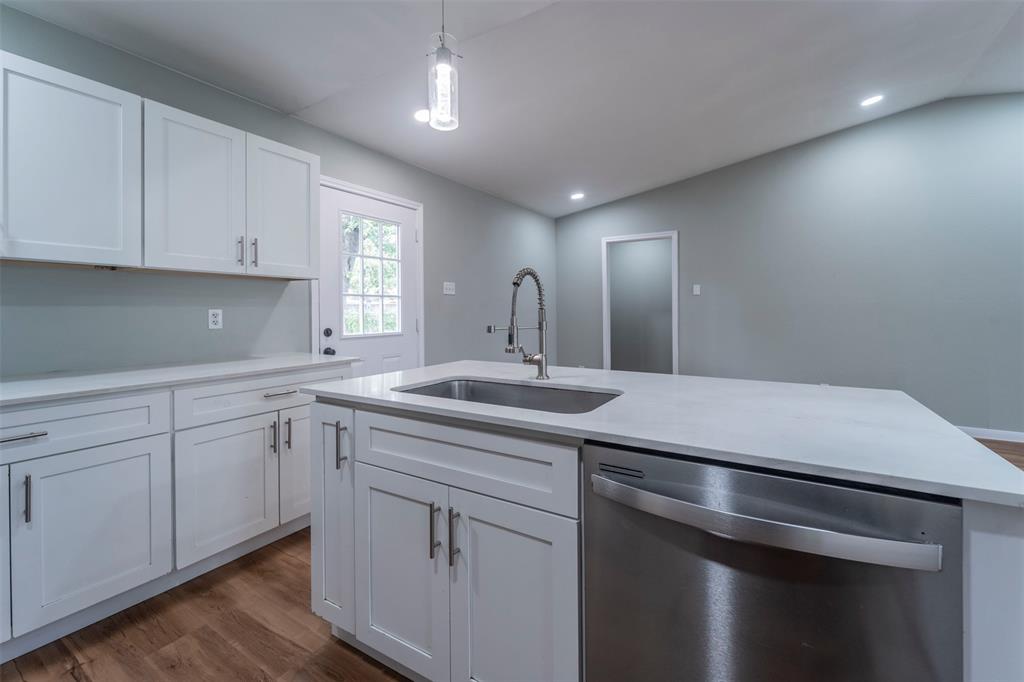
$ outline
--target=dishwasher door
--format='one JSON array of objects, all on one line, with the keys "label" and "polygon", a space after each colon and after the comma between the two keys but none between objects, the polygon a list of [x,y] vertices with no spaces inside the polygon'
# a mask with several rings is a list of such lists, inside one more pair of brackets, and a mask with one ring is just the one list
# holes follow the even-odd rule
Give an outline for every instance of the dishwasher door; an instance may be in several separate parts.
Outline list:
[{"label": "dishwasher door", "polygon": [[902,682],[962,680],[962,508],[954,501],[916,498],[593,445],[585,445],[583,475],[585,674],[588,681],[660,680],[820,682],[894,680]]}]

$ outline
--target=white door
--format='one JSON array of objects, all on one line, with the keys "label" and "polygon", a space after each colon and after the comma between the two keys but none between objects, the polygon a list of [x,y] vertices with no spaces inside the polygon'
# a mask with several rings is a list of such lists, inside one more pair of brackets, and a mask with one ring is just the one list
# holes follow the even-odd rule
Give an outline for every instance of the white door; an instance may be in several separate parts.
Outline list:
[{"label": "white door", "polygon": [[450,676],[449,601],[449,566],[447,552],[447,516],[448,488],[440,484],[357,462],[356,469],[356,635],[360,641],[431,680],[448,680]]},{"label": "white door", "polygon": [[310,406],[306,405],[279,411],[279,425],[281,430],[280,447],[280,520],[282,524],[300,517],[310,512],[311,495]]},{"label": "white door", "polygon": [[172,564],[171,463],[169,435],[161,435],[26,461],[9,467],[12,480],[11,553],[13,636],[18,636],[168,573]]},{"label": "white door", "polygon": [[453,488],[449,489],[449,504],[458,514],[453,524],[458,552],[451,576],[451,679],[455,682],[474,680],[541,681],[575,681],[579,679],[580,644],[577,521]]},{"label": "white door", "polygon": [[9,515],[10,511],[9,498],[9,467],[3,465],[0,469],[0,594],[3,598],[0,602],[0,642],[7,641],[11,636],[10,564],[10,532]]},{"label": "white door", "polygon": [[245,273],[245,203],[246,143],[243,131],[181,111],[147,99],[144,104],[145,116],[144,152],[145,164],[144,186],[145,190],[144,261],[146,266],[225,273]]},{"label": "white door", "polygon": [[0,257],[131,266],[142,264],[142,114],[140,97],[2,51],[0,97]]},{"label": "white door", "polygon": [[175,474],[176,564],[179,569],[277,527],[279,518],[277,432],[277,412],[175,432]]},{"label": "white door", "polygon": [[267,276],[302,278],[317,278],[319,265],[319,193],[320,161],[318,156],[251,134],[247,134],[246,213],[248,247],[247,272]]},{"label": "white door", "polygon": [[358,374],[367,375],[421,366],[419,309],[421,297],[421,262],[417,230],[417,213],[414,209],[361,195],[324,186],[321,190],[321,259],[319,289],[320,352],[331,347],[337,354],[361,358]]},{"label": "white door", "polygon": [[313,497],[311,514],[312,552],[313,611],[344,631],[355,634],[355,587],[354,526],[354,475],[355,465],[353,453],[354,414],[352,409],[315,403],[311,406],[313,462]]}]

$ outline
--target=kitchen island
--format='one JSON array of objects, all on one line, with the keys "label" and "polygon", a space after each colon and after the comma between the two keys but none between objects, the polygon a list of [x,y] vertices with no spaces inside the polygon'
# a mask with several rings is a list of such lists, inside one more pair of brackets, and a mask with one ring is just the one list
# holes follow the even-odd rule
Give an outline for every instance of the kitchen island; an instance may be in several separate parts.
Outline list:
[{"label": "kitchen island", "polygon": [[[466,361],[318,385],[304,389],[317,397],[313,418],[314,458],[320,449],[324,462],[314,486],[314,608],[337,626],[335,632],[404,670],[434,679],[462,679],[468,660],[510,666],[482,638],[520,631],[500,622],[474,633],[468,630],[478,607],[516,610],[528,601],[529,584],[508,603],[461,591],[456,574],[465,556],[459,509],[476,508],[479,529],[494,527],[517,513],[533,528],[531,537],[544,538],[548,566],[563,552],[579,562],[580,490],[592,484],[580,478],[579,449],[586,443],[656,452],[660,454],[921,497],[934,497],[962,507],[963,679],[1024,679],[1024,657],[1019,646],[1024,618],[1024,474],[902,392],[894,391],[552,367],[548,382],[529,379],[529,370],[514,364]],[[434,603],[425,602],[420,624],[405,640],[450,624],[451,640],[405,647],[383,632],[400,627],[379,595],[380,621],[369,611],[371,584],[409,555],[373,556],[369,550],[373,529],[398,528],[419,509],[383,505],[379,521],[366,514],[376,494],[380,500],[427,500],[410,533],[429,523],[429,559],[444,549],[453,573],[435,586]],[[590,411],[569,414],[423,395],[407,391],[455,378],[613,393],[615,397]],[[582,675],[578,654],[560,659],[566,646],[552,638],[571,640],[580,619],[562,624],[563,612],[581,608],[579,599],[563,599],[566,585],[579,591],[579,576],[546,576],[535,585],[560,596],[541,620],[551,628],[550,640],[518,643],[553,664],[546,668],[555,679]],[[323,547],[324,538],[342,533],[354,517],[356,523],[343,551]],[[497,543],[489,570],[506,583],[524,571],[502,573]],[[521,559],[535,549],[514,542],[510,533],[502,550]],[[434,498],[413,488],[421,482],[437,486]],[[346,556],[356,564],[350,569],[332,564]],[[384,553],[398,546],[382,540],[377,546]],[[341,595],[332,601],[323,588]],[[444,523],[442,509],[455,516]]]}]

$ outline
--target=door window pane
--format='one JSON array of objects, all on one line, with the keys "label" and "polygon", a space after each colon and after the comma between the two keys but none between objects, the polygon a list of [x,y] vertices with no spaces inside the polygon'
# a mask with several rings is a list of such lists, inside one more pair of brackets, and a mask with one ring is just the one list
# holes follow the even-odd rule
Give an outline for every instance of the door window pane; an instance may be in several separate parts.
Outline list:
[{"label": "door window pane", "polygon": [[380,333],[382,325],[381,320],[382,313],[381,308],[381,298],[377,297],[364,297],[363,301],[364,305],[363,309],[364,313],[363,319],[364,323],[364,333],[369,334]]},{"label": "door window pane", "polygon": [[395,296],[399,295],[399,261],[384,260],[383,262],[382,279],[383,291],[384,295]]},{"label": "door window pane", "polygon": [[388,333],[396,332],[400,330],[400,307],[398,298],[389,297],[383,299],[383,332]]},{"label": "door window pane", "polygon": [[400,247],[401,225],[355,215],[341,214],[342,285],[342,336],[401,333],[401,268]]}]

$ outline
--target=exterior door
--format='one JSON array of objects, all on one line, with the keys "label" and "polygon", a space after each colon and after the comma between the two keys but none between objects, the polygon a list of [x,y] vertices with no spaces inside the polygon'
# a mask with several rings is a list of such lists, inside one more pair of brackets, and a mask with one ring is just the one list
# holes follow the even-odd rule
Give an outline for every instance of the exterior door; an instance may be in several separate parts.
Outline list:
[{"label": "exterior door", "polygon": [[312,603],[314,612],[348,633],[355,634],[355,578],[354,535],[354,474],[355,466],[353,448],[354,414],[352,409],[315,403],[311,406],[313,463],[313,496],[311,513],[312,545]]},{"label": "exterior door", "polygon": [[440,484],[357,462],[356,469],[356,632],[358,640],[431,680],[446,680],[450,677],[449,565],[447,551],[447,516],[448,488]]},{"label": "exterior door", "polygon": [[316,278],[319,264],[318,192],[320,172],[320,161],[318,156],[252,134],[247,132],[246,213],[248,247],[247,270],[249,274],[280,277]]},{"label": "exterior door", "polygon": [[361,195],[324,186],[321,190],[321,257],[319,291],[320,345],[321,352],[331,347],[337,354],[362,358],[359,374],[368,375],[421,366],[419,305],[421,294],[420,256],[417,229],[417,213],[413,209]]},{"label": "exterior door", "polygon": [[578,523],[574,520],[450,487],[449,504],[458,515],[454,521],[455,546],[459,550],[451,574],[451,679],[455,682],[467,682],[471,680],[542,681],[579,679],[580,632],[578,582]]},{"label": "exterior door", "polygon": [[13,635],[18,636],[95,604],[170,572],[172,563],[171,462],[169,435],[161,435],[26,461],[9,467],[12,480],[11,556]]},{"label": "exterior door", "polygon": [[277,412],[179,431],[175,435],[175,500],[177,567],[182,568],[276,527],[279,519]]},{"label": "exterior door", "polygon": [[279,427],[281,431],[280,446],[280,522],[285,523],[309,513],[311,498],[310,406],[306,405],[279,411]]},{"label": "exterior door", "polygon": [[1,51],[2,82],[0,86],[0,249],[0,256],[8,258],[131,266],[142,265],[142,101],[138,96]]},{"label": "exterior door", "polygon": [[148,100],[144,102],[145,116],[145,177],[145,266],[239,274],[245,272],[245,206],[246,140],[243,131]]}]

